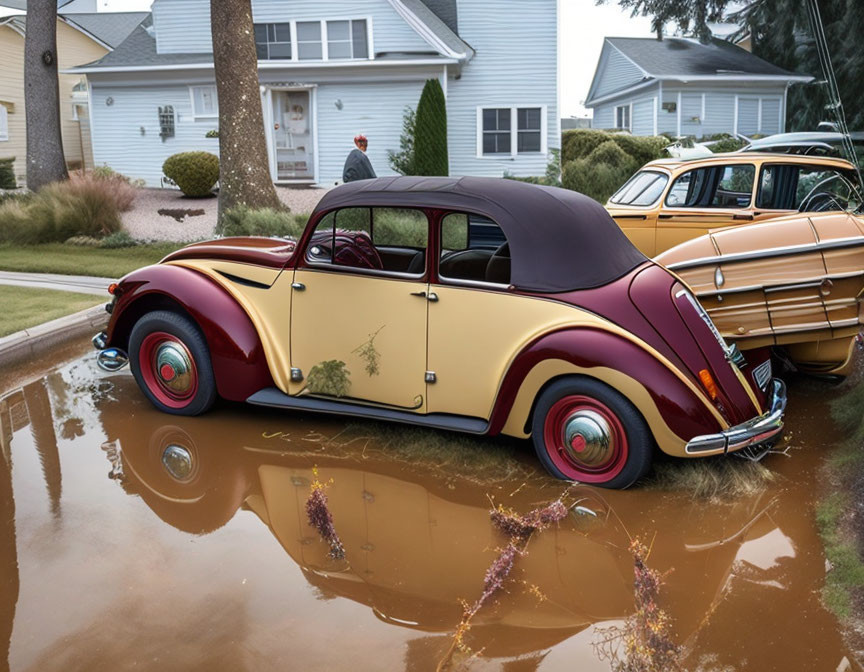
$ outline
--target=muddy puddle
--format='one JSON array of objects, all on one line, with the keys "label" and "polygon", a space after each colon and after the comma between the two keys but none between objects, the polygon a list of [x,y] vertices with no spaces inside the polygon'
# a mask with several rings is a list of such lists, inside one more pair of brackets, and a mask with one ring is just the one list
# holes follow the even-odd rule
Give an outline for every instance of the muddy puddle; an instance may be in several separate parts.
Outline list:
[{"label": "muddy puddle", "polygon": [[[506,540],[489,522],[490,500],[523,512],[555,500],[565,488],[537,468],[526,443],[497,440],[468,440],[454,435],[230,406],[192,420],[160,414],[147,405],[128,373],[110,376],[97,371],[89,353],[4,393],[0,411],[0,670],[243,670],[435,670],[450,645],[466,601],[473,602],[482,591],[484,574]],[[770,454],[764,463],[778,477],[757,491],[726,501],[697,499],[686,489],[642,488],[621,493],[576,486],[567,497],[580,505],[556,525],[533,536],[502,589],[474,618],[464,641],[473,653],[456,659],[456,670],[609,670],[610,662],[599,659],[596,646],[605,629],[619,625],[634,611],[632,537],[650,544],[649,565],[667,574],[659,605],[671,615],[673,639],[682,645],[686,670],[836,670],[846,654],[836,619],[819,604],[825,564],[813,517],[818,466],[836,439],[826,411],[830,387],[792,381],[786,453]],[[305,506],[316,467],[346,556],[336,561],[307,520]]]}]

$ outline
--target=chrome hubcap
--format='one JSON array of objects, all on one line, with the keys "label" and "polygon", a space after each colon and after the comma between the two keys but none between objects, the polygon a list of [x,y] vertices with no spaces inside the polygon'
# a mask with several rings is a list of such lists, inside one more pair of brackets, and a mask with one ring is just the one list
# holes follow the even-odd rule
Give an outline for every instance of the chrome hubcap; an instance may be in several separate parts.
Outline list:
[{"label": "chrome hubcap", "polygon": [[609,424],[603,416],[593,411],[587,410],[582,410],[571,415],[564,424],[564,448],[569,458],[588,467],[600,467],[610,460],[614,453],[612,430]]},{"label": "chrome hubcap", "polygon": [[155,368],[161,383],[165,388],[178,395],[187,394],[193,386],[192,363],[188,354],[183,347],[178,344],[169,342],[161,344],[156,351],[155,360]]},{"label": "chrome hubcap", "polygon": [[187,480],[193,475],[194,464],[191,453],[185,448],[177,444],[170,444],[165,449],[162,456],[162,463],[165,468],[176,480],[181,481]]}]

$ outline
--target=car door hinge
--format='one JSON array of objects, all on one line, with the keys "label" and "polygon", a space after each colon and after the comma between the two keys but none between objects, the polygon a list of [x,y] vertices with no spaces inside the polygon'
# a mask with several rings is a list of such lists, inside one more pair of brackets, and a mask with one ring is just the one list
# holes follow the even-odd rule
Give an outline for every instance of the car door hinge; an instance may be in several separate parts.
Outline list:
[{"label": "car door hinge", "polygon": [[301,382],[304,378],[301,368],[292,367],[290,370],[290,378],[292,382]]},{"label": "car door hinge", "polygon": [[431,371],[426,371],[425,374],[425,382],[428,383],[434,383],[437,381],[437,377],[435,372]]}]

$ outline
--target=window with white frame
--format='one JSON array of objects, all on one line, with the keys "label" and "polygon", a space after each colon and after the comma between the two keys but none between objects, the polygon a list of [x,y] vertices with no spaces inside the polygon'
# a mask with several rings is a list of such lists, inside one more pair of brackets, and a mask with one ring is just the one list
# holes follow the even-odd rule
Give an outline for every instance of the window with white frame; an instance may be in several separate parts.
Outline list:
[{"label": "window with white frame", "polygon": [[292,60],[292,28],[290,22],[279,23],[255,24],[254,28],[257,56],[259,60]]},{"label": "window with white frame", "polygon": [[215,85],[208,85],[204,86],[195,86],[191,87],[193,110],[193,117],[214,117],[218,116],[218,110],[217,91]]},{"label": "window with white frame", "polygon": [[299,60],[323,60],[322,26],[320,21],[301,21],[296,23],[296,30]]},{"label": "window with white frame", "polygon": [[326,22],[327,34],[327,45],[328,59],[334,60],[341,59],[364,59],[368,58],[367,24],[365,19],[359,20],[339,20]]},{"label": "window with white frame", "polygon": [[9,141],[8,124],[8,111],[6,107],[0,102],[0,141]]},{"label": "window with white frame", "polygon": [[615,128],[622,129],[631,129],[631,106],[627,104],[625,105],[617,106],[615,109]]},{"label": "window with white frame", "polygon": [[526,154],[533,153],[544,153],[546,149],[544,126],[545,118],[545,108],[541,106],[525,107],[512,106],[508,107],[478,108],[478,155],[485,156]]}]

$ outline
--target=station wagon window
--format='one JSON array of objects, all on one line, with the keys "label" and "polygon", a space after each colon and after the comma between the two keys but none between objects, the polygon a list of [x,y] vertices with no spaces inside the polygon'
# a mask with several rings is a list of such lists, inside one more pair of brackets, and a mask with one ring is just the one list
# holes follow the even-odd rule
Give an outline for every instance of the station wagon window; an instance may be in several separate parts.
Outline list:
[{"label": "station wagon window", "polygon": [[424,211],[413,209],[377,207],[372,208],[361,207],[357,208],[344,208],[327,214],[316,227],[307,249],[306,260],[313,264],[421,276],[425,271],[426,248],[428,241],[428,221]]},{"label": "station wagon window", "polygon": [[857,176],[853,170],[840,170],[825,166],[772,164],[763,166],[757,193],[756,206],[764,209],[825,211],[834,210],[845,210],[856,207],[861,201],[859,193]]},{"label": "station wagon window", "polygon": [[641,206],[649,206],[655,203],[661,196],[669,180],[669,176],[664,173],[652,171],[641,171],[636,174],[610,198],[610,202],[618,205]]},{"label": "station wagon window", "polygon": [[449,280],[490,283],[509,285],[510,279],[510,255],[506,237],[500,227],[491,219],[476,214],[450,213],[443,218],[441,224],[441,251],[439,261],[439,274],[442,280]]},{"label": "station wagon window", "polygon": [[712,166],[695,169],[687,172],[677,178],[670,189],[665,202],[667,206],[678,207],[711,208],[745,208],[750,205],[755,174],[755,166],[751,164],[738,164],[740,165]]}]

